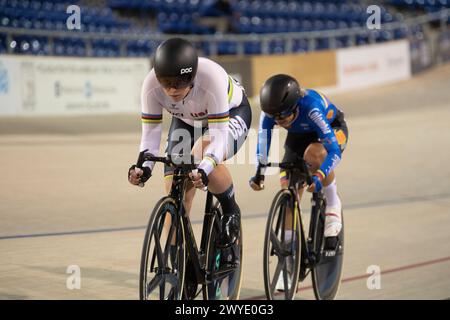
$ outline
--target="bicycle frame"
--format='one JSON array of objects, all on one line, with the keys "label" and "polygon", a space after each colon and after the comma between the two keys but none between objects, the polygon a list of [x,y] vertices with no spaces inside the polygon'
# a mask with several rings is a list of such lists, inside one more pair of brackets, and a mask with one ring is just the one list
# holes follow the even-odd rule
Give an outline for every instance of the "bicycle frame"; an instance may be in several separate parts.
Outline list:
[{"label": "bicycle frame", "polygon": [[319,221],[320,215],[325,213],[318,210],[325,207],[321,205],[324,200],[323,192],[313,192],[311,203],[312,203],[310,224],[308,232],[308,238],[306,239],[306,233],[304,227],[301,211],[300,200],[301,202],[300,195],[298,191],[301,185],[306,181],[310,185],[312,181],[305,162],[303,160],[298,164],[290,163],[284,164],[268,163],[265,167],[279,167],[286,170],[288,175],[288,189],[291,193],[294,200],[293,215],[294,231],[296,228],[296,224],[300,222],[301,232],[301,241],[302,251],[305,255],[305,261],[302,261],[307,269],[312,269],[320,260],[320,254],[316,250],[315,245],[312,240],[314,237]]},{"label": "bicycle frame", "polygon": [[205,250],[206,252],[207,230],[213,216],[213,196],[209,191],[207,194],[202,232],[200,247],[200,251],[199,251],[190,219],[184,206],[184,199],[188,181],[187,172],[180,168],[176,168],[173,177],[172,185],[169,196],[174,199],[180,204],[177,213],[178,217],[183,225],[186,234],[185,238],[186,242],[187,253],[194,268],[197,282],[202,285],[207,284],[206,278],[207,274]]},{"label": "bicycle frame", "polygon": [[300,195],[298,191],[300,183],[300,181],[296,179],[295,174],[289,179],[289,189],[293,194],[295,200],[294,203],[294,224],[298,218],[301,227],[302,245],[302,251],[305,252],[306,261],[304,261],[306,268],[311,269],[320,261],[320,254],[317,252],[313,242],[314,236],[317,231],[320,215],[324,214],[318,210],[325,207],[320,205],[323,200],[324,202],[324,197],[322,192],[313,192],[311,200],[312,205],[311,209],[311,213],[310,224],[308,232],[308,237],[306,240],[305,237],[306,233],[304,227],[302,216],[302,212],[300,204]]},{"label": "bicycle frame", "polygon": [[177,217],[182,224],[185,231],[185,235],[187,253],[193,266],[196,278],[198,284],[205,285],[210,283],[225,275],[229,272],[234,270],[234,268],[229,268],[214,272],[214,274],[211,273],[206,265],[206,249],[208,237],[208,229],[214,216],[213,196],[208,190],[205,206],[200,246],[200,251],[199,251],[189,216],[184,206],[184,200],[186,188],[189,181],[188,174],[192,168],[188,167],[177,167],[174,172],[171,189],[169,193],[169,197],[173,198],[179,205]]},{"label": "bicycle frame", "polygon": [[[140,152],[136,166],[142,169],[144,162],[150,161],[163,163],[175,168],[169,194],[159,201],[172,203],[171,208],[167,210],[162,207],[156,207],[159,211],[153,211],[150,222],[153,226],[151,230],[155,228],[155,214],[163,214],[162,222],[157,227],[160,235],[168,220],[167,213],[171,215],[171,223],[164,250],[167,250],[169,245],[183,246],[184,264],[189,265],[189,287],[185,287],[188,291],[188,300],[195,297],[199,294],[194,292],[194,286],[202,285],[203,294],[207,297],[212,283],[216,291],[216,281],[235,273],[237,269],[236,265],[229,266],[228,264],[220,265],[221,249],[215,247],[215,235],[219,232],[217,222],[221,216],[220,207],[214,203],[213,194],[208,191],[206,199],[200,247],[199,251],[189,216],[184,204],[186,190],[190,181],[190,173],[197,169],[192,158],[190,162],[175,163],[173,156],[161,157],[156,157],[144,150]],[[150,264],[150,269],[157,274],[164,274],[170,272],[170,268],[165,267],[169,255],[164,255],[163,267],[159,268],[161,258],[160,254],[161,248],[153,251]],[[141,263],[141,281],[145,280],[148,266],[148,243],[153,231],[147,230],[142,256],[145,266]],[[141,294],[148,295],[148,288],[143,288],[147,283],[141,282],[140,286]],[[158,256],[158,267],[154,267],[157,254]],[[145,181],[140,181],[139,186],[144,187]],[[239,278],[243,269],[239,269]]]},{"label": "bicycle frame", "polygon": [[[271,167],[278,167],[287,171],[288,184],[287,188],[283,188],[275,195],[267,222],[264,249],[264,282],[266,294],[269,299],[274,298],[274,290],[278,285],[280,272],[287,269],[279,270],[286,267],[286,257],[292,255],[294,259],[291,270],[291,281],[303,281],[311,271],[314,294],[317,299],[333,299],[337,293],[342,273],[342,256],[343,240],[340,236],[328,238],[324,237],[326,200],[323,192],[314,191],[311,200],[311,213],[308,233],[305,229],[300,204],[300,191],[305,185],[305,180],[309,186],[313,183],[310,174],[303,159],[299,158],[292,162],[268,164],[264,166]],[[289,290],[285,290],[285,299],[293,299],[297,287],[290,286],[284,273],[284,288],[289,286]],[[275,255],[279,258],[274,276],[279,278],[272,277],[270,271],[270,257]],[[285,235],[287,230],[298,236],[289,241]],[[257,171],[257,177],[261,174],[260,165]],[[285,247],[291,243],[290,249]],[[299,251],[298,245],[302,246]]]}]

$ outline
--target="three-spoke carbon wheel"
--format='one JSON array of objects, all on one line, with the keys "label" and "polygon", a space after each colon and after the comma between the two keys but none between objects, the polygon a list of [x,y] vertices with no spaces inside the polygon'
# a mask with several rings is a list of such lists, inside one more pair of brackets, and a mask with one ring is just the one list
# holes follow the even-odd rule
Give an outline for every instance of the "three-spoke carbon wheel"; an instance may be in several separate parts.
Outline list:
[{"label": "three-spoke carbon wheel", "polygon": [[[239,238],[232,247],[223,249],[217,248],[216,244],[218,235],[220,232],[220,225],[219,223],[222,212],[220,207],[217,203],[214,208],[214,215],[210,222],[208,229],[206,257],[206,266],[209,271],[208,280],[208,284],[203,286],[203,296],[205,300],[239,300],[242,276],[243,250],[242,224]],[[237,265],[229,266],[223,263],[225,259],[225,255],[235,255],[239,256]]]},{"label": "three-spoke carbon wheel", "polygon": [[151,215],[144,240],[141,259],[140,280],[140,300],[177,300],[182,299],[183,295],[184,276],[186,256],[185,249],[185,238],[183,226],[177,215],[177,209],[175,201],[169,197],[163,197],[156,205]]},{"label": "three-spoke carbon wheel", "polygon": [[[301,254],[301,226],[299,218],[299,214],[294,203],[294,197],[291,191],[287,189],[283,189],[278,192],[273,201],[269,214],[266,227],[264,246],[264,282],[266,295],[269,300],[290,300],[294,299],[297,289],[300,264]],[[291,233],[291,236],[286,236],[286,232]]]}]

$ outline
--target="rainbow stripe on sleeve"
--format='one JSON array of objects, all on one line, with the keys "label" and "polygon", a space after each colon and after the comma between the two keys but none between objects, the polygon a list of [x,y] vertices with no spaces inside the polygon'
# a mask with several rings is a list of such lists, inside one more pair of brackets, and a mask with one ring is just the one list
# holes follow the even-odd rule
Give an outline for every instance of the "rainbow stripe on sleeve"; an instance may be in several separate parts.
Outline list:
[{"label": "rainbow stripe on sleeve", "polygon": [[141,117],[142,123],[147,124],[157,124],[162,122],[162,114],[150,114],[142,113]]},{"label": "rainbow stripe on sleeve", "polygon": [[325,109],[327,109],[329,105],[328,98],[327,100],[326,96],[321,93],[317,91],[317,92],[321,97],[323,100],[325,104]]},{"label": "rainbow stripe on sleeve", "polygon": [[317,173],[321,175],[323,180],[324,178],[325,180],[326,175],[325,174],[322,170],[317,170]]},{"label": "rainbow stripe on sleeve", "polygon": [[214,166],[212,167],[216,167],[217,166],[217,162],[216,161],[213,157],[205,155],[203,159],[208,161]]},{"label": "rainbow stripe on sleeve", "polygon": [[208,115],[208,123],[224,123],[229,121],[229,113],[228,111],[223,113],[217,114],[212,114]]}]

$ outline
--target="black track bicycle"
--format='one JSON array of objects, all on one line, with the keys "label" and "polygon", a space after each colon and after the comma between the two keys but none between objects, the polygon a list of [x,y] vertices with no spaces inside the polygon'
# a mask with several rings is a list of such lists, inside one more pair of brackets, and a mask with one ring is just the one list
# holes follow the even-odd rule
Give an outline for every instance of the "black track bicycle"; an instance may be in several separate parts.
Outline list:
[{"label": "black track bicycle", "polygon": [[[242,269],[242,254],[243,250],[242,233],[234,245],[228,248],[219,248],[216,243],[220,229],[219,221],[222,215],[222,211],[219,203],[213,199],[213,195],[208,191],[206,199],[205,212],[203,223],[200,248],[198,249],[190,220],[183,203],[186,189],[190,180],[189,173],[197,168],[191,159],[187,163],[179,160],[175,161],[174,156],[168,157],[156,157],[148,153],[141,152],[136,166],[140,168],[145,161],[153,161],[167,164],[175,168],[170,194],[158,200],[151,214],[145,236],[142,251],[140,273],[140,286],[139,291],[141,300],[193,300],[202,292],[203,298],[209,300],[238,299],[240,293]],[[238,256],[237,263],[231,263],[226,259],[230,254]]]},{"label": "black track bicycle", "polygon": [[[312,205],[308,233],[306,232],[304,218],[300,206],[300,197],[298,189],[304,186],[305,182],[309,185],[313,182],[304,159],[299,158],[295,163],[269,163],[265,167],[277,167],[286,170],[289,181],[288,188],[280,190],[276,195],[271,206],[266,226],[264,246],[264,277],[265,291],[267,298],[271,300],[276,299],[292,300],[297,292],[298,282],[303,281],[311,271],[314,292],[316,299],[321,300],[334,299],[338,291],[342,273],[344,246],[344,230],[343,226],[337,237],[324,237],[325,213],[326,201],[322,192],[314,192],[311,201]],[[277,281],[282,281],[282,290],[277,290]],[[292,237],[285,237],[286,230],[291,233]],[[256,174],[260,174],[261,166]]]}]

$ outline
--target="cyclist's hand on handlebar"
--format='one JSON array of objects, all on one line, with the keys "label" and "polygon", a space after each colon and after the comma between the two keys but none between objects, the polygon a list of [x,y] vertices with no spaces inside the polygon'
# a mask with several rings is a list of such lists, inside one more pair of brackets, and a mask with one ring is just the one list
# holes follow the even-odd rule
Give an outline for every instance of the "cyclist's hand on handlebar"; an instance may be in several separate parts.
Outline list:
[{"label": "cyclist's hand on handlebar", "polygon": [[323,186],[322,183],[322,177],[317,174],[314,174],[312,177],[312,181],[314,182],[310,185],[309,186],[307,190],[309,192],[320,192]]},{"label": "cyclist's hand on handlebar", "polygon": [[134,165],[133,165],[129,168],[128,173],[128,180],[131,184],[136,185],[140,185],[141,183],[145,183],[151,176],[151,169],[148,167],[139,168]]},{"label": "cyclist's hand on handlebar", "polygon": [[194,170],[190,173],[189,172],[189,177],[190,177],[193,183],[194,187],[204,190],[207,186],[209,181],[207,176],[204,170],[199,168],[200,169]]},{"label": "cyclist's hand on handlebar", "polygon": [[259,191],[264,189],[264,175],[256,175],[249,179],[249,184],[252,189],[256,191]]}]

